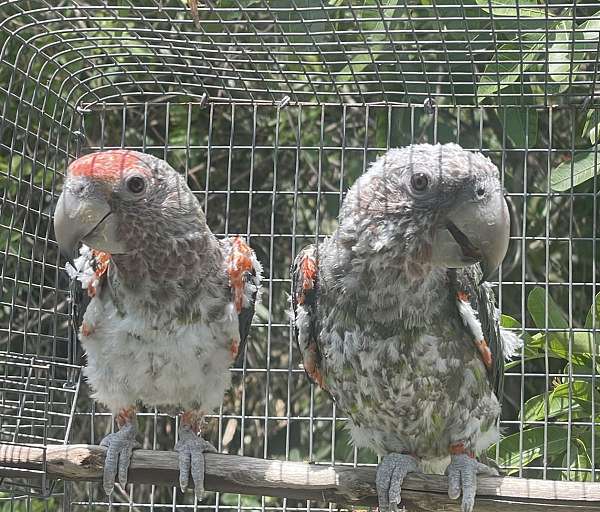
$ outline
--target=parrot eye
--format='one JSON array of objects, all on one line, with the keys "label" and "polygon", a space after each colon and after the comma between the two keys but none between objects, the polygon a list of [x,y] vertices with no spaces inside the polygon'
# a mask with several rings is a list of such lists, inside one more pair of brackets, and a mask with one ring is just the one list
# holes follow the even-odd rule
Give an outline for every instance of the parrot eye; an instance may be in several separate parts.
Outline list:
[{"label": "parrot eye", "polygon": [[130,192],[134,194],[138,194],[142,193],[145,189],[146,185],[145,181],[142,177],[138,176],[132,176],[127,180],[126,184],[127,188]]},{"label": "parrot eye", "polygon": [[423,173],[414,173],[411,178],[411,186],[414,190],[418,192],[422,192],[426,190],[429,184],[429,179],[427,175]]}]

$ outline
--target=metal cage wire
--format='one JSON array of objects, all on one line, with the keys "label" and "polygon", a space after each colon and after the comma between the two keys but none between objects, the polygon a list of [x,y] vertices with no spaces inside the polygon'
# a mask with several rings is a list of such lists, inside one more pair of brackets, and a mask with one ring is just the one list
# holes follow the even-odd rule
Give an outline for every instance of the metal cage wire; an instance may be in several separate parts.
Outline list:
[{"label": "metal cage wire", "polygon": [[[152,153],[182,171],[204,207],[210,228],[219,236],[238,233],[247,237],[265,268],[265,293],[253,325],[243,367],[234,369],[234,386],[212,418],[210,438],[221,451],[264,457],[351,465],[377,462],[371,452],[349,448],[344,418],[324,394],[307,383],[292,337],[288,315],[289,266],[298,249],[331,233],[345,191],[379,154],[391,147],[422,142],[457,142],[469,150],[484,152],[497,164],[522,225],[511,243],[516,268],[501,270],[496,289],[501,310],[520,321],[512,327],[525,336],[546,335],[541,364],[532,367],[523,359],[506,371],[507,400],[500,423],[506,434],[515,434],[521,457],[507,462],[495,451],[505,468],[525,477],[597,479],[596,394],[591,392],[587,417],[570,405],[562,419],[520,415],[535,389],[551,390],[556,379],[565,385],[565,398],[575,404],[581,381],[596,389],[596,348],[592,343],[590,372],[579,363],[578,334],[597,336],[597,309],[591,308],[591,328],[581,321],[597,293],[598,185],[595,174],[586,188],[552,189],[551,169],[588,153],[574,137],[584,114],[597,132],[600,121],[595,98],[600,23],[595,2],[556,2],[549,6],[532,1],[496,6],[490,0],[379,1],[207,2],[199,7],[200,24],[195,24],[186,6],[180,1],[51,2],[1,1],[0,93],[4,100],[0,122],[0,181],[4,186],[0,211],[0,349],[0,436],[15,445],[31,443],[96,442],[112,428],[112,418],[90,400],[85,386],[80,389],[80,351],[69,317],[73,313],[69,283],[51,231],[52,205],[68,161],[86,152],[125,147]],[[216,494],[199,503],[169,487],[136,485],[116,492],[111,505],[146,510],[185,508],[285,510],[332,509],[328,504]],[[98,485],[59,483],[43,503],[46,509],[100,510],[111,506]],[[176,419],[149,409],[140,415],[145,448],[171,449],[175,443]],[[0,500],[31,505],[46,488],[41,467],[39,480],[7,478],[0,484]],[[551,333],[568,335],[566,368],[555,364]],[[536,288],[543,290],[542,327],[533,322],[528,299]],[[528,437],[536,426],[541,428],[541,450],[533,465],[527,458]],[[577,438],[591,433],[590,461],[586,468],[578,464]],[[553,428],[565,429],[565,460],[554,459]],[[564,308],[566,327],[553,324],[552,298]],[[523,125],[516,133],[509,123],[515,118]],[[591,152],[594,170],[598,154]]]}]

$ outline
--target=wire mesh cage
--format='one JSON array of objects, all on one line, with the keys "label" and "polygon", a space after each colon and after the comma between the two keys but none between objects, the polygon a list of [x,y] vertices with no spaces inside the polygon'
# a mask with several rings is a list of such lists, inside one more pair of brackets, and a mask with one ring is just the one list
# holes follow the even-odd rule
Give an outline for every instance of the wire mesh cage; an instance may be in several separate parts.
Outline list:
[{"label": "wire mesh cage", "polygon": [[[161,157],[183,173],[205,209],[210,229],[220,237],[240,233],[248,239],[265,269],[265,299],[257,311],[242,367],[234,369],[234,385],[211,420],[208,437],[220,451],[258,457],[352,465],[377,463],[374,453],[351,448],[343,417],[325,393],[307,383],[293,339],[288,315],[289,267],[300,248],[331,233],[346,190],[384,150],[413,143],[455,142],[489,156],[501,170],[503,183],[518,219],[508,259],[495,284],[503,323],[525,339],[522,357],[508,365],[501,427],[505,438],[489,452],[507,473],[535,478],[596,481],[599,464],[597,354],[600,320],[598,289],[598,210],[597,143],[600,120],[596,98],[600,37],[600,9],[595,1],[383,0],[212,1],[199,3],[196,21],[187,3],[175,0],[119,1],[0,0],[0,94],[3,100],[0,118],[0,265],[0,439],[13,445],[96,442],[113,428],[111,414],[94,404],[80,379],[81,353],[73,323],[73,293],[51,229],[53,206],[68,162],[81,154],[111,148],[131,148]],[[140,485],[119,488],[110,504],[99,485],[62,482],[49,489],[42,464],[35,475],[9,474],[0,484],[0,510],[33,507],[97,510],[120,506],[138,510],[164,510],[179,507],[221,509],[331,509],[332,504],[216,494],[199,503],[169,487]],[[143,446],[154,449],[173,449],[177,420],[154,409],[140,413]]]}]

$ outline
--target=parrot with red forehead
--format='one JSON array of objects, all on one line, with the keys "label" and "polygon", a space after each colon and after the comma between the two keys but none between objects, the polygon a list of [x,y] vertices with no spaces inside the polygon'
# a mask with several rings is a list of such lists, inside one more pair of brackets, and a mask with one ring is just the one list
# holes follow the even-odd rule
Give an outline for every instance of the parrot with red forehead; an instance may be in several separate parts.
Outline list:
[{"label": "parrot with red forehead", "polygon": [[252,249],[238,236],[218,240],[208,227],[200,205],[183,178],[166,162],[148,154],[125,150],[111,150],[86,155],[71,163],[55,210],[54,225],[57,242],[64,253],[70,255],[83,242],[74,266],[66,265],[71,277],[80,281],[90,298],[81,323],[80,338],[87,360],[84,373],[93,391],[93,397],[109,408],[116,418],[118,430],[103,439],[101,444],[107,448],[103,480],[104,490],[111,495],[116,477],[125,486],[132,451],[137,445],[136,409],[141,405],[156,407],[167,413],[182,413],[175,450],[179,453],[180,485],[184,492],[191,474],[198,495],[204,488],[204,453],[216,449],[201,436],[204,416],[219,405],[230,382],[230,368],[243,351],[261,284],[261,267]]},{"label": "parrot with red forehead", "polygon": [[351,187],[344,201],[335,233],[317,246],[312,245],[299,252],[292,268],[292,298],[296,338],[306,372],[313,381],[327,391],[350,419],[350,434],[355,445],[370,448],[382,457],[376,480],[380,510],[395,510],[401,502],[401,486],[408,472],[447,472],[450,498],[458,498],[462,492],[462,512],[473,511],[477,474],[498,474],[477,458],[500,437],[498,427],[504,361],[521,345],[516,335],[500,328],[492,288],[485,280],[497,269],[504,257],[509,243],[509,213],[496,166],[483,155],[466,151],[456,144],[437,145],[421,144],[388,151]]}]

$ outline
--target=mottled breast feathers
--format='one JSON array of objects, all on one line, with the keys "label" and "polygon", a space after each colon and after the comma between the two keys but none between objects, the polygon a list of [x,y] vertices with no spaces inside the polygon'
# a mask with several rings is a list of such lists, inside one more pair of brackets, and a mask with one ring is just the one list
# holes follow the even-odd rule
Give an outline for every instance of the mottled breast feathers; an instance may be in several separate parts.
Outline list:
[{"label": "mottled breast feathers", "polygon": [[[499,314],[494,302],[494,295],[488,282],[480,282],[482,274],[478,264],[467,268],[448,270],[449,286],[448,290],[452,300],[457,302],[457,315],[461,317],[465,329],[478,349],[481,358],[487,370],[487,374],[490,385],[498,398],[502,398],[503,386],[504,362],[506,355],[511,355],[514,347],[505,350],[504,345],[512,340],[511,334],[499,328]],[[296,258],[291,269],[293,293],[291,299],[294,318],[294,332],[297,345],[302,356],[304,368],[310,380],[326,390],[321,360],[322,356],[319,337],[321,326],[319,312],[319,287],[317,249],[314,244],[303,249]]]},{"label": "mottled breast feathers", "polygon": [[[254,251],[239,237],[231,237],[220,241],[222,251],[225,259],[224,263],[228,276],[232,302],[238,315],[239,329],[239,339],[233,340],[230,347],[232,359],[238,365],[243,357],[246,342],[255,310],[256,303],[260,300],[259,292],[262,275],[262,268],[255,255]],[[74,260],[74,265],[66,264],[67,271],[72,280],[71,287],[73,306],[73,320],[77,331],[86,329],[83,318],[86,309],[91,299],[97,295],[102,293],[107,283],[111,256],[106,252],[96,251],[84,245],[80,248],[80,256]]]}]

